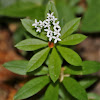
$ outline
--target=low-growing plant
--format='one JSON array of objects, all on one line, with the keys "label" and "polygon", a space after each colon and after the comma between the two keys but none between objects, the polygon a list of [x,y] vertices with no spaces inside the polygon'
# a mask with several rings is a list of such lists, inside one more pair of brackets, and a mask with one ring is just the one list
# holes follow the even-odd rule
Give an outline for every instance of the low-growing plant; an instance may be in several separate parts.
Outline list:
[{"label": "low-growing plant", "polygon": [[59,19],[58,16],[57,11],[53,2],[51,0],[46,7],[45,16],[45,20],[43,21],[39,20],[38,22],[35,18],[35,23],[33,20],[27,19],[21,19],[22,24],[29,33],[35,37],[33,38],[26,39],[22,41],[15,46],[16,47],[21,50],[28,51],[33,51],[38,50],[38,52],[34,54],[30,60],[28,61],[24,60],[20,60],[8,62],[4,64],[4,67],[13,72],[22,75],[30,75],[39,76],[34,78],[25,84],[17,93],[14,98],[14,100],[24,99],[34,95],[44,88],[47,84],[48,86],[45,93],[45,94],[42,99],[45,100],[90,100],[87,95],[86,91],[86,87],[87,88],[93,84],[98,79],[95,77],[90,77],[84,78],[80,80],[76,80],[76,75],[86,75],[94,73],[100,70],[100,63],[95,61],[83,61],[77,53],[71,49],[73,45],[79,44],[81,42],[87,38],[88,37],[82,34],[72,34],[78,27],[80,22],[80,18],[76,18],[65,24],[64,27],[60,27]]}]

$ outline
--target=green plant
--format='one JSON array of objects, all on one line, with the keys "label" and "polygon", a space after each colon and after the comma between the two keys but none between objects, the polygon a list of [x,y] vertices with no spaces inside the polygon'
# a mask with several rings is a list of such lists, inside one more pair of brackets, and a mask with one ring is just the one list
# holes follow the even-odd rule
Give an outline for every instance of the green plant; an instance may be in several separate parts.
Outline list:
[{"label": "green plant", "polygon": [[[95,82],[96,82],[97,78],[93,77],[88,77],[79,81],[76,80],[75,75],[87,75],[96,72],[100,70],[100,64],[99,62],[91,61],[82,61],[80,57],[76,52],[69,48],[67,47],[72,47],[70,46],[78,44],[81,42],[85,39],[86,39],[86,36],[81,34],[72,34],[78,27],[80,22],[80,18],[76,18],[65,24],[63,28],[61,28],[61,34],[59,34],[59,37],[55,38],[55,35],[52,40],[51,37],[47,36],[45,31],[45,27],[43,27],[41,23],[41,25],[38,24],[43,22],[39,21],[38,23],[36,19],[35,22],[29,19],[21,19],[22,23],[26,30],[34,36],[34,38],[27,39],[22,41],[16,45],[17,48],[26,51],[32,51],[37,50],[39,51],[35,54],[33,56],[29,61],[22,60],[20,61],[13,61],[5,63],[4,66],[9,70],[18,74],[25,75],[32,75],[39,76],[35,78],[26,83],[18,92],[15,96],[13,100],[23,99],[27,98],[37,93],[42,89],[48,84],[50,84],[49,85],[44,96],[43,100],[52,100],[50,99],[57,100],[84,100],[88,100],[88,97],[85,89],[87,88]],[[47,13],[52,15],[54,11],[54,15],[56,20],[57,26],[60,30],[59,24],[57,20],[58,16],[56,8],[53,2],[49,2],[46,8],[46,10],[45,15],[47,19]],[[50,29],[53,29],[52,25],[54,24],[50,23],[51,27]],[[67,61],[65,65],[63,64],[64,60]],[[48,65],[47,66],[47,67],[43,65],[44,64]],[[54,40],[58,39],[57,40],[57,41]]]}]

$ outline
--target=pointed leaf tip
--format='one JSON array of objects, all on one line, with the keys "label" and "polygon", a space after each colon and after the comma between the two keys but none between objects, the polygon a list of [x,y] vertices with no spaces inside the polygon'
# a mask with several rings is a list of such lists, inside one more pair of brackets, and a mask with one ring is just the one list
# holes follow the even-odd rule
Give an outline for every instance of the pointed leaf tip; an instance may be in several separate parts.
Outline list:
[{"label": "pointed leaf tip", "polygon": [[79,66],[81,65],[82,61],[79,55],[74,51],[72,49],[61,46],[57,46],[58,51],[59,51],[62,56],[68,63],[72,65]]},{"label": "pointed leaf tip", "polygon": [[36,50],[47,46],[49,44],[47,42],[37,39],[26,39],[22,41],[15,45],[15,47],[16,47],[21,50],[30,51]]},{"label": "pointed leaf tip", "polygon": [[78,44],[83,41],[88,37],[82,34],[72,34],[74,35],[70,35],[61,41],[60,40],[59,44],[64,45],[74,45]]},{"label": "pointed leaf tip", "polygon": [[74,32],[78,27],[80,23],[80,18],[76,18],[72,20],[65,24],[61,31],[61,38],[62,40]]},{"label": "pointed leaf tip", "polygon": [[61,66],[62,62],[60,57],[59,54],[58,54],[56,49],[54,47],[49,57],[48,63],[49,71],[50,76],[54,83],[56,82],[60,75]]}]

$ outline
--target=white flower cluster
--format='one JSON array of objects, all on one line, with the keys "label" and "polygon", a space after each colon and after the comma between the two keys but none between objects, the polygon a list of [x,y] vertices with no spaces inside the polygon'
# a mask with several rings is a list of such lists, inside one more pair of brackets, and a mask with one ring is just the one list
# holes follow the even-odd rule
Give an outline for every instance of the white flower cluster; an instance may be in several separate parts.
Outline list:
[{"label": "white flower cluster", "polygon": [[[34,26],[35,26],[36,30],[36,32],[41,32],[42,28],[44,28],[44,31],[48,32],[47,33],[47,37],[49,38],[49,42],[50,41],[54,40],[54,43],[57,43],[57,41],[61,41],[62,40],[58,37],[61,36],[60,31],[61,31],[61,27],[59,25],[59,20],[58,22],[56,17],[55,19],[55,16],[52,15],[55,13],[51,12],[53,13],[47,13],[47,19],[42,22],[41,19],[38,23],[36,19],[35,18],[35,23],[31,25]],[[52,26],[53,24],[53,28]],[[51,29],[52,28],[54,29]]]}]

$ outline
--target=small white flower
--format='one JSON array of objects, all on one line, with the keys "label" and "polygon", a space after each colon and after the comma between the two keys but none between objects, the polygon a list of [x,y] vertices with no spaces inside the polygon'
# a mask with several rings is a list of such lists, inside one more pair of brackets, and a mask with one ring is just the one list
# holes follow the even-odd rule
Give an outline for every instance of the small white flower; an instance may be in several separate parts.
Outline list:
[{"label": "small white flower", "polygon": [[54,35],[56,35],[61,36],[61,35],[58,31],[54,31]]},{"label": "small white flower", "polygon": [[43,24],[44,28],[50,27],[51,25],[45,20],[44,19]]},{"label": "small white flower", "polygon": [[48,13],[46,14],[48,15],[47,18],[50,18],[50,20],[53,16],[54,12],[50,13],[52,14]]},{"label": "small white flower", "polygon": [[53,22],[54,27],[55,26],[58,26],[59,25],[59,21],[56,22],[58,23]]},{"label": "small white flower", "polygon": [[57,19],[57,17],[56,19],[54,15],[51,20],[52,20],[54,24],[55,22]]},{"label": "small white flower", "polygon": [[61,40],[58,35],[55,37],[54,36],[55,41],[54,39],[54,43],[57,43],[57,41],[61,41]]},{"label": "small white flower", "polygon": [[51,41],[54,37],[52,32],[48,32],[50,33],[47,33],[47,37],[49,37],[49,41]]},{"label": "small white flower", "polygon": [[56,31],[60,32],[61,31],[61,27],[58,25],[57,25],[53,27],[54,31]]},{"label": "small white flower", "polygon": [[49,42],[50,41],[54,38],[53,33],[54,32],[48,29],[45,29],[46,32],[47,30],[47,37],[49,38]]},{"label": "small white flower", "polygon": [[[52,41],[53,39],[54,43],[57,43],[57,41],[61,41],[62,40],[58,37],[61,36],[60,31],[61,31],[61,27],[59,25],[59,21],[57,21],[57,17],[56,19],[54,15],[53,16],[54,12],[50,13],[47,13],[47,19],[46,19],[42,22],[40,19],[38,23],[36,19],[35,18],[35,23],[31,25],[34,26],[35,26],[36,30],[36,32],[41,32],[42,28],[44,28],[44,31],[48,34],[46,35],[49,39],[49,41]],[[53,26],[53,30],[50,29],[52,29],[51,26],[52,24]]]},{"label": "small white flower", "polygon": [[38,23],[36,19],[35,18],[35,23],[31,25],[34,26],[35,26],[36,29],[39,24],[39,21]]},{"label": "small white flower", "polygon": [[48,32],[52,32],[51,31],[50,29],[44,29],[44,31]]},{"label": "small white flower", "polygon": [[51,20],[51,19],[47,18],[46,20],[49,24]]},{"label": "small white flower", "polygon": [[36,32],[40,32],[39,33],[41,32],[41,28],[39,27],[38,26]]},{"label": "small white flower", "polygon": [[53,36],[53,32],[51,31],[49,32],[47,32],[47,37],[49,37]]},{"label": "small white flower", "polygon": [[40,19],[39,21],[39,25],[42,29],[43,25],[43,23]]}]

